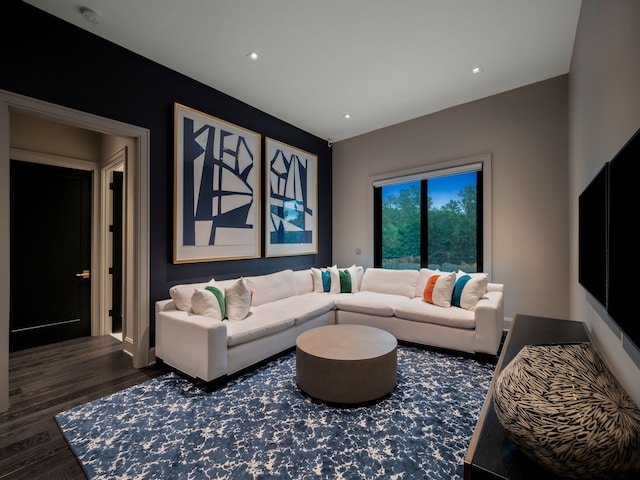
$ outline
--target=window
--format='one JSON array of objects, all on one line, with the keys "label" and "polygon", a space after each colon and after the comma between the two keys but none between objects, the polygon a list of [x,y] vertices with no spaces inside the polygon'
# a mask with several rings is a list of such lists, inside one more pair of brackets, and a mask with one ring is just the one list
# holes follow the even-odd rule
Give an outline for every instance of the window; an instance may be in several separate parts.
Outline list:
[{"label": "window", "polygon": [[424,267],[446,271],[463,270],[467,272],[487,271],[488,265],[484,245],[487,238],[486,231],[490,215],[485,218],[486,208],[490,206],[489,197],[485,191],[487,175],[490,171],[488,155],[471,163],[460,162],[433,170],[410,174],[399,174],[373,181],[374,195],[374,266],[395,269],[417,269]]}]

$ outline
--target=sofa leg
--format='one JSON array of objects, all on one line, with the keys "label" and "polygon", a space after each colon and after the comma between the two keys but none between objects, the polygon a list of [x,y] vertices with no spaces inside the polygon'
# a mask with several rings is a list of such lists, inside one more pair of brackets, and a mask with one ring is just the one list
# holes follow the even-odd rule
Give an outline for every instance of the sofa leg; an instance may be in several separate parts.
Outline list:
[{"label": "sofa leg", "polygon": [[210,381],[205,381],[198,379],[194,382],[197,387],[203,391],[207,392],[211,392],[220,388],[224,387],[228,382],[229,377],[226,375],[217,378]]}]

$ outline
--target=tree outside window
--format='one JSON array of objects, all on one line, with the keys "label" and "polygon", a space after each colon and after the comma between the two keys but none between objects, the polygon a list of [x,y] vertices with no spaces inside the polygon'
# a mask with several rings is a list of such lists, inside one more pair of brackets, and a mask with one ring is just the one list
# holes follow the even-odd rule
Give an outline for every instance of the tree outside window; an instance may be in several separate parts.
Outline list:
[{"label": "tree outside window", "polygon": [[467,272],[482,271],[482,170],[473,170],[457,173],[440,175],[432,173],[426,178],[388,184],[374,188],[375,239],[374,244],[375,255],[374,262],[375,266],[394,269],[417,269],[424,267],[446,271],[463,270]]}]

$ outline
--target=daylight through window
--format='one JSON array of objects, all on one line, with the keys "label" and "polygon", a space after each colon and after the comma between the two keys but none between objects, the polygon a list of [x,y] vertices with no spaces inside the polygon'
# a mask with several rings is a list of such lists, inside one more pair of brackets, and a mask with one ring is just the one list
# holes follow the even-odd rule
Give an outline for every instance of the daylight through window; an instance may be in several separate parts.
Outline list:
[{"label": "daylight through window", "polygon": [[374,181],[374,266],[393,269],[417,269],[424,267],[446,271],[462,270],[466,272],[484,272],[483,247],[483,162],[472,163],[416,174]]}]

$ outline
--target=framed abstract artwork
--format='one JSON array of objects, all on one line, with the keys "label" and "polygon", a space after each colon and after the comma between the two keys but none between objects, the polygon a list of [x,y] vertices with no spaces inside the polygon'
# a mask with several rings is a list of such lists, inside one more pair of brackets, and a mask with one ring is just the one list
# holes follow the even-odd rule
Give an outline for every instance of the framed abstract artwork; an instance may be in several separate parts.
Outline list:
[{"label": "framed abstract artwork", "polygon": [[317,228],[318,220],[317,211],[318,207],[317,190],[317,156],[310,153],[270,138],[265,138],[266,166],[265,185],[266,195],[265,218],[265,256],[301,255],[317,253]]},{"label": "framed abstract artwork", "polygon": [[175,129],[174,216],[174,263],[203,262],[260,257],[260,197],[261,135],[177,103],[174,106]]}]

